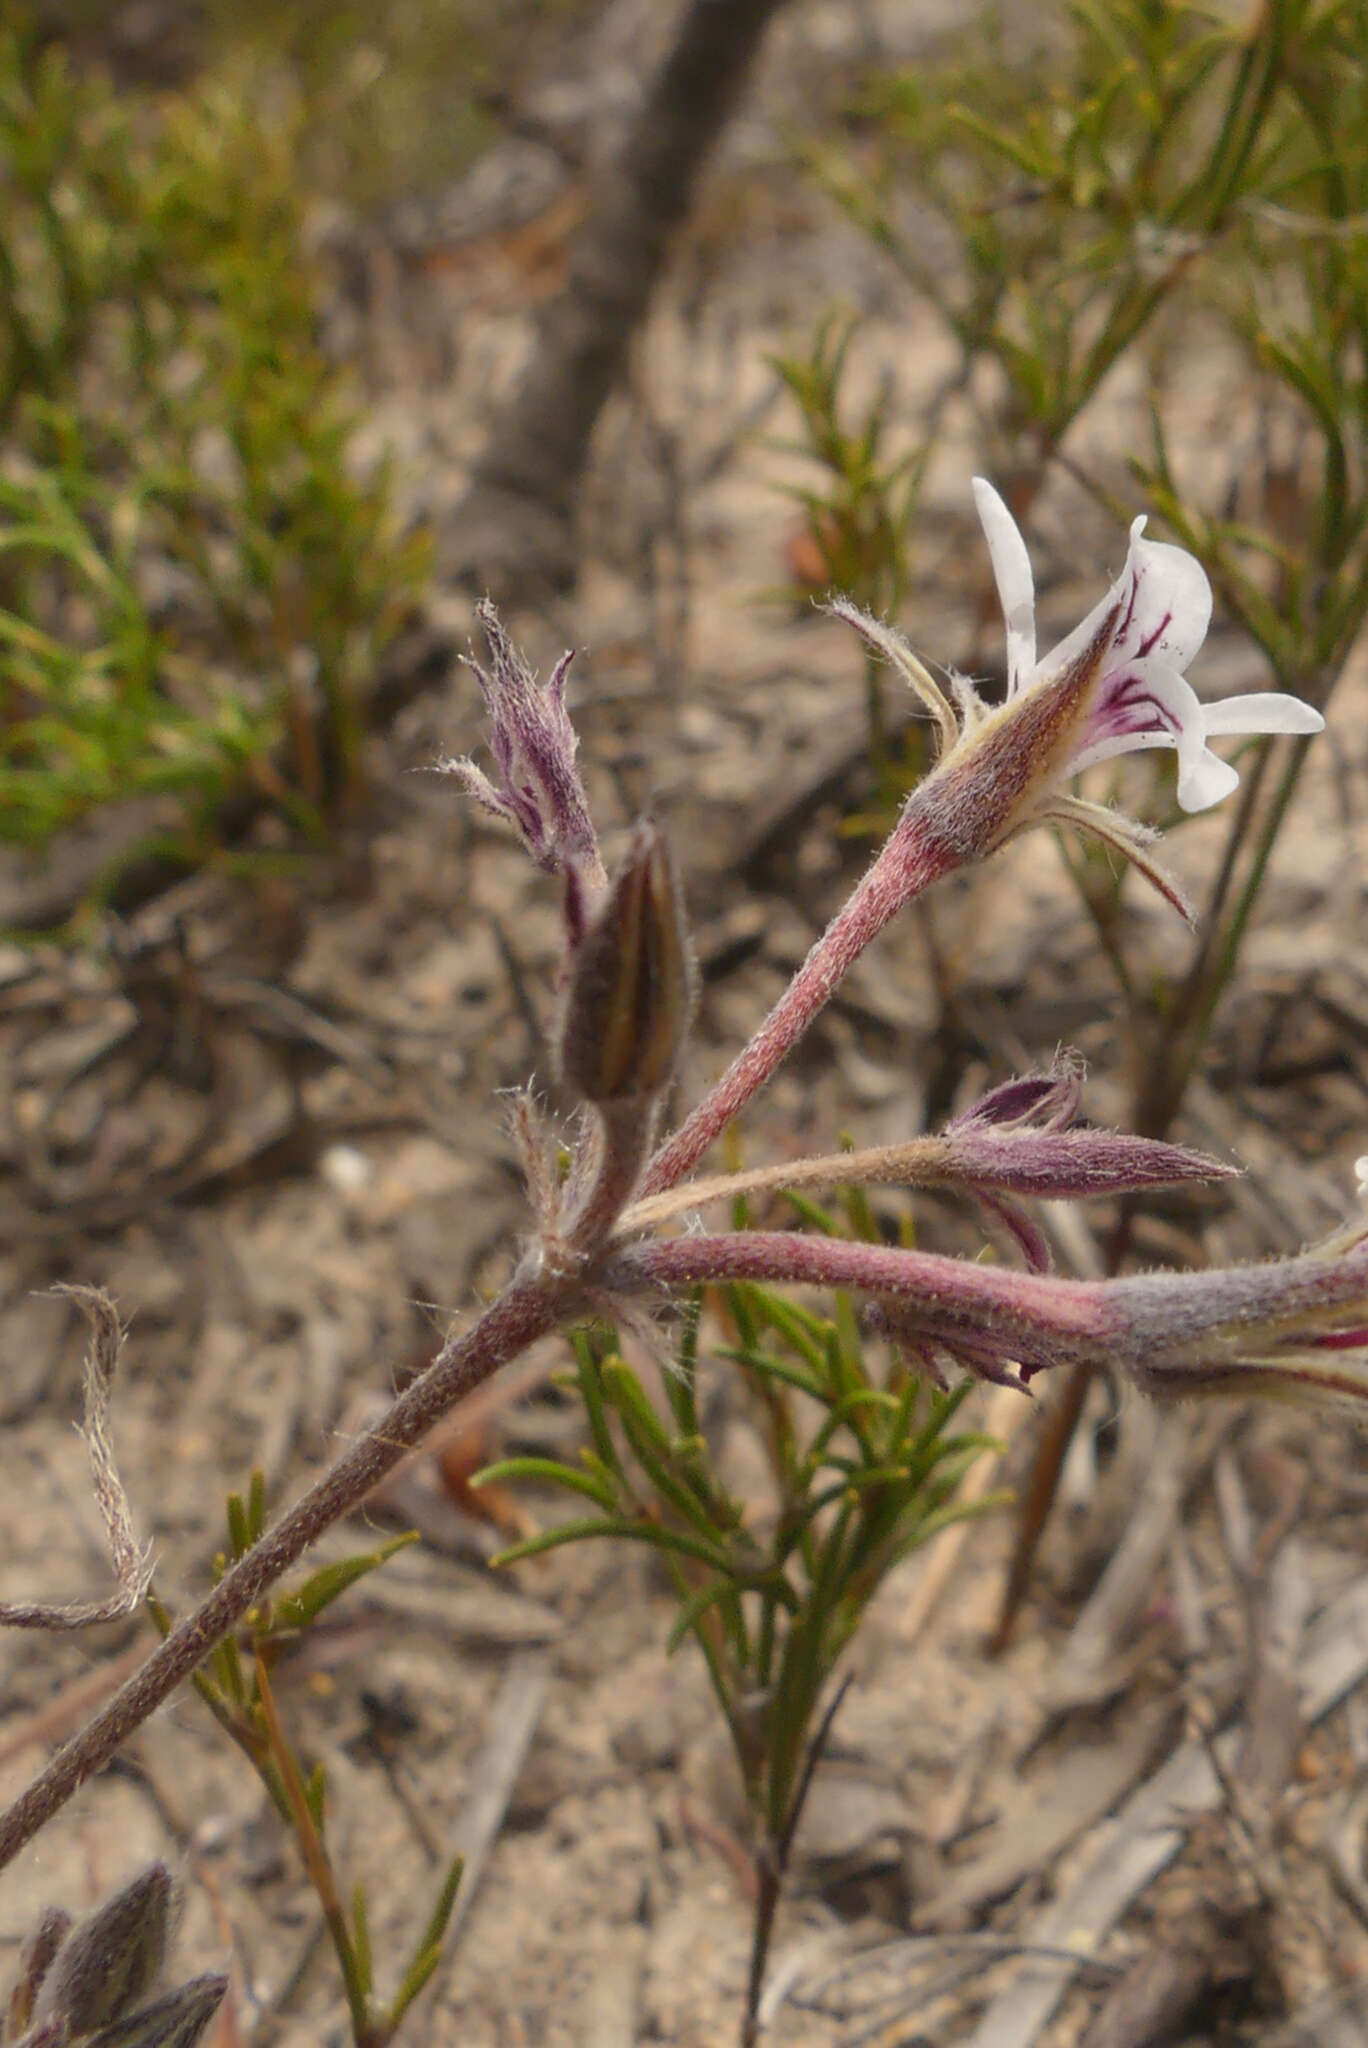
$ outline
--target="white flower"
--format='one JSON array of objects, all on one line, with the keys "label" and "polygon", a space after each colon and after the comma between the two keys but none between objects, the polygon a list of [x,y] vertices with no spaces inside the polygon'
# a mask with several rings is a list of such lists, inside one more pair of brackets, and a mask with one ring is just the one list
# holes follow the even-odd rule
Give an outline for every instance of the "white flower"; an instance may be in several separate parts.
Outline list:
[{"label": "white flower", "polygon": [[1042,659],[1036,659],[1033,577],[1024,541],[1004,501],[990,483],[977,477],[973,485],[1006,624],[1009,703],[1057,679],[1091,649],[1110,616],[1110,633],[1097,652],[1096,674],[1062,769],[1068,775],[1105,759],[1145,748],[1172,747],[1178,754],[1178,802],[1186,812],[1200,812],[1223,800],[1238,784],[1238,772],[1208,749],[1210,736],[1246,734],[1314,734],[1324,727],[1320,713],[1293,696],[1264,692],[1236,696],[1208,705],[1200,701],[1183,674],[1204,642],[1211,615],[1211,591],[1205,572],[1194,557],[1177,547],[1143,539],[1144,516],[1132,523],[1128,558],[1117,582],[1080,625]]},{"label": "white flower", "polygon": [[914,689],[939,731],[940,761],[910,795],[894,839],[902,857],[942,871],[988,857],[1022,831],[1044,823],[1068,826],[1101,839],[1134,864],[1185,918],[1193,915],[1178,884],[1151,855],[1156,831],[1103,805],[1084,800],[1061,786],[1092,763],[1144,748],[1167,747],[1178,753],[1178,803],[1189,812],[1217,804],[1238,785],[1238,774],[1206,745],[1212,735],[1319,732],[1324,720],[1312,707],[1291,696],[1258,692],[1203,706],[1183,674],[1204,641],[1211,614],[1211,590],[1201,565],[1181,548],[1143,540],[1144,518],[1133,523],[1125,568],[1104,599],[1045,658],[1037,660],[1033,579],[1025,544],[1003,500],[987,481],[975,478],[974,489],[1006,621],[1009,690],[1003,704],[987,705],[968,681],[951,673],[944,683],[935,679],[896,630],[839,598],[831,605]]}]

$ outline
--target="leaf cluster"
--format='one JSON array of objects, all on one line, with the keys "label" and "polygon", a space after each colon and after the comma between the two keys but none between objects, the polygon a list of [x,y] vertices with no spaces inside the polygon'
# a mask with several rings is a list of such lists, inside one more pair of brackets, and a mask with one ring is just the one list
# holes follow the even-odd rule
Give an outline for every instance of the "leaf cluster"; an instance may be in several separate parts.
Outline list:
[{"label": "leaf cluster", "polygon": [[[990,1440],[953,1426],[971,1382],[947,1394],[928,1387],[861,1329],[851,1297],[838,1293],[830,1316],[796,1303],[776,1288],[746,1282],[694,1293],[683,1316],[678,1354],[662,1377],[665,1408],[658,1406],[606,1327],[582,1329],[574,1337],[576,1387],[590,1436],[577,1465],[544,1458],[513,1458],[485,1470],[478,1483],[518,1479],[552,1484],[588,1503],[590,1509],[502,1552],[503,1563],[578,1541],[603,1538],[644,1543],[661,1554],[679,1605],[668,1644],[696,1641],[729,1730],[759,1837],[777,1846],[791,1838],[811,1770],[820,1705],[869,1602],[897,1564],[949,1523],[1000,1505],[1000,1495],[967,1504],[957,1498],[962,1477]],[[759,1514],[729,1492],[699,1406],[700,1344],[704,1329],[719,1331],[709,1355],[738,1371],[767,1460],[774,1497]],[[842,1235],[837,1217],[801,1196],[788,1196],[811,1226]],[[856,1235],[878,1237],[864,1197],[852,1192],[847,1207]]]},{"label": "leaf cluster", "polygon": [[113,798],[158,798],[170,839],[187,861],[211,857],[229,804],[273,807],[295,830],[316,835],[354,782],[362,706],[382,648],[407,613],[424,562],[422,542],[397,533],[385,476],[359,480],[348,459],[356,415],[343,378],[319,345],[320,278],[306,256],[297,107],[259,95],[251,74],[216,73],[190,93],[152,101],[121,93],[10,27],[0,33],[0,815],[5,835],[31,847]]},{"label": "leaf cluster", "polygon": [[[872,82],[860,109],[875,138],[869,169],[828,151],[817,162],[835,196],[939,310],[968,355],[993,358],[1005,374],[1004,427],[1048,455],[1116,362],[1199,263],[1208,262],[1240,220],[1243,200],[1280,175],[1294,147],[1284,118],[1283,71],[1316,9],[1315,0],[1267,0],[1251,31],[1222,12],[1184,0],[1073,0],[1023,67],[1024,53],[1005,54],[1010,24],[973,36],[973,55],[952,54],[945,64]],[[928,251],[927,210],[945,241],[934,258]]]},{"label": "leaf cluster", "polygon": [[[849,350],[859,331],[859,315],[833,310],[821,320],[807,349],[770,357],[770,364],[798,407],[799,437],[777,445],[817,465],[821,483],[785,487],[802,509],[807,547],[800,582],[803,594],[839,593],[880,618],[896,613],[906,596],[911,570],[911,536],[933,438],[930,429],[915,448],[896,457],[887,451],[892,405],[892,381],[885,376],[871,401],[857,411],[849,398]],[[883,664],[870,655],[864,668],[871,762],[890,799],[927,764],[914,742],[912,772],[898,777],[888,756]]]}]

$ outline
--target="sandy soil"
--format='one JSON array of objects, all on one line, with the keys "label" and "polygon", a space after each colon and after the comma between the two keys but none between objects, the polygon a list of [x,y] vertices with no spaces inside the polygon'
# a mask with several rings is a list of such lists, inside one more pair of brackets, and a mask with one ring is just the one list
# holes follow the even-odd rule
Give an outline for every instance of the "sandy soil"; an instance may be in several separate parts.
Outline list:
[{"label": "sandy soil", "polygon": [[[555,903],[513,846],[417,767],[480,742],[477,689],[455,660],[371,745],[369,795],[338,860],[287,891],[200,880],[137,914],[136,933],[187,1010],[159,1045],[147,1038],[112,960],[0,951],[0,1054],[8,1079],[0,1244],[0,1596],[66,1595],[103,1585],[101,1537],[76,1434],[82,1330],[54,1281],[109,1287],[131,1321],[117,1448],[164,1600],[179,1610],[207,1583],[227,1491],[260,1466],[273,1500],[287,1499],[507,1267],[526,1217],[497,1093],[540,1074],[557,944]],[[809,1817],[775,1954],[791,1985],[770,2036],[781,2047],[962,2041],[1022,1964],[967,1933],[1024,1941],[1094,1852],[1107,1819],[1204,1715],[1219,1722],[1259,1671],[1260,1584],[1282,1554],[1313,1613],[1362,1575],[1362,1458],[1349,1425],[1234,1409],[1173,1426],[1098,1397],[1016,1646],[995,1664],[983,1654],[1010,1542],[1004,1519],[979,1526],[949,1567],[932,1550],[889,1584],[851,1661],[855,1680]],[[908,436],[953,363],[944,335],[785,161],[784,124],[820,72],[854,60],[870,22],[911,55],[934,11],[806,3],[786,22],[600,440],[586,500],[587,573],[573,603],[511,621],[538,662],[578,646],[576,721],[609,845],[648,801],[680,850],[707,989],[682,1094],[690,1100],[762,1013],[864,857],[835,827],[861,795],[861,665],[848,635],[806,608],[773,600],[796,529],[768,352],[800,340],[833,293],[863,308],[858,379],[891,378]],[[450,1955],[403,2038],[444,2048],[708,2048],[734,2039],[749,1938],[737,1799],[695,1656],[664,1657],[672,1601],[647,1561],[593,1547],[491,1575],[492,1530],[465,1517],[429,1458],[372,1525],[419,1522],[425,1539],[355,1591],[279,1674],[279,1700],[303,1750],[326,1761],[337,1862],[367,1886],[381,1977],[474,1814],[519,1715],[534,1729]],[[1363,676],[1348,678],[1308,774],[1182,1131],[1250,1169],[1232,1193],[1155,1207],[1137,1233],[1141,1263],[1262,1256],[1323,1234],[1346,1212],[1363,1131],[1368,974],[1362,947]],[[1115,987],[1052,843],[1037,836],[890,931],[744,1126],[750,1160],[907,1135],[1067,1041],[1090,1058],[1089,1114],[1123,1121],[1134,1063]],[[42,1902],[86,1903],[154,1854],[185,1873],[185,1968],[229,1965],[234,1989],[217,2042],[302,2048],[349,2039],[313,1896],[255,1778],[188,1693],[157,1717],[0,1882],[0,1943],[16,1943]],[[1202,1822],[1100,1950],[1107,1966],[1155,1955],[1216,1898],[1234,1959],[1201,2041],[1275,2040],[1286,2016],[1353,1993],[1368,1965],[1362,1866],[1363,1697],[1352,1693],[1312,1730],[1298,1731],[1271,1830],[1228,1810]],[[488,403],[525,348],[531,299],[514,264],[487,250],[478,263],[388,269],[365,333],[374,443],[396,452],[413,510],[436,519],[458,497]],[[998,654],[966,485],[979,428],[967,399],[954,411],[930,480],[909,630],[935,658],[983,670]],[[69,1638],[0,1636],[0,1794],[15,1793],[149,1630],[134,1621]],[[1178,1467],[1182,1508],[1074,1694],[1059,1702],[1072,1626],[1118,1536]],[[1062,484],[1038,508],[1049,614],[1071,625],[1122,547]],[[486,1422],[487,1449],[573,1447],[574,1409],[544,1377]],[[1132,887],[1125,916],[1131,958],[1173,972],[1189,941],[1171,916]],[[1139,399],[1120,379],[1076,454],[1120,474]],[[1083,1973],[1038,2040],[1075,2042],[1115,1974]],[[1172,836],[1172,864],[1198,886],[1222,843],[1219,819]],[[1254,687],[1255,657],[1219,630],[1203,662],[1208,685]],[[1018,1473],[1033,1426],[1026,1404],[980,1395]],[[739,1475],[756,1453],[717,1366],[717,1413]],[[1189,389],[1194,447],[1222,406],[1219,360]],[[1096,1258],[1106,1213],[1060,1223],[1063,1261]],[[432,630],[455,648],[472,623],[465,599],[437,590]],[[926,1242],[972,1249],[968,1217],[927,1209]],[[187,934],[192,970],[171,958],[172,917]]]}]

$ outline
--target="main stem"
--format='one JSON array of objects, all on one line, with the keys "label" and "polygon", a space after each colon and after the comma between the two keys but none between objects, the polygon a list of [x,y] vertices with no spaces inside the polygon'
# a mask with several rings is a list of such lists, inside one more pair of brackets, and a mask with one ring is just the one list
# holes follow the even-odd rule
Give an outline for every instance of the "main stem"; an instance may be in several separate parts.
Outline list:
[{"label": "main stem", "polygon": [[740,2048],[755,2048],[760,2038],[760,2009],[764,1986],[764,1977],[783,1882],[774,1843],[766,1841],[754,1859],[756,1894],[746,1997],[740,2036]]},{"label": "main stem", "polygon": [[638,1192],[643,1198],[677,1184],[770,1076],[821,1011],[861,953],[900,909],[958,863],[951,849],[928,835],[921,815],[909,807],[859,885],[816,943],[761,1027],[719,1081],[655,1155]]},{"label": "main stem", "polygon": [[799,1780],[778,1839],[767,1836],[753,1862],[758,1883],[746,2004],[740,2040],[742,2048],[756,2048],[761,2033],[760,2018],[765,1974],[778,1907],[781,1899],[796,1832],[818,1766],[827,1747],[835,1719],[853,1680],[849,1673],[840,1682],[807,1748]]},{"label": "main stem", "polygon": [[180,1623],[80,1734],[69,1743],[0,1818],[0,1867],[4,1867],[50,1818],[199,1665],[245,1613],[324,1531],[350,1512],[458,1400],[537,1339],[573,1317],[584,1304],[573,1279],[518,1277],[463,1336],[449,1339],[427,1370],[397,1399],[382,1422],[355,1445],[246,1553],[193,1614]]}]

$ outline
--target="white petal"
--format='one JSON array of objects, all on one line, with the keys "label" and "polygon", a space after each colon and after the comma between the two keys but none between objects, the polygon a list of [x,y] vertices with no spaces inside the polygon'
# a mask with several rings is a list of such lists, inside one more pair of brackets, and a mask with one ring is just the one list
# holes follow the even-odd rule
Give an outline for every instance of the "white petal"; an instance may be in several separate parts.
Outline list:
[{"label": "white petal", "polygon": [[[1038,665],[1043,677],[1057,675],[1091,644],[1108,612],[1122,608],[1129,600],[1131,589],[1131,560],[1128,554],[1126,566],[1105,595],[1090,611],[1079,625],[1044,656]],[[1132,526],[1132,545],[1144,523],[1142,516]]]},{"label": "white petal", "polygon": [[1204,709],[1185,677],[1161,659],[1143,659],[1128,663],[1122,671],[1104,678],[1103,693],[1093,717],[1102,728],[1099,737],[1105,743],[1105,722],[1109,714],[1122,726],[1135,720],[1122,715],[1129,699],[1141,715],[1148,712],[1155,744],[1176,746],[1179,755],[1177,793],[1181,809],[1192,812],[1207,809],[1227,796],[1238,784],[1238,773],[1206,749]]},{"label": "white petal", "polygon": [[1162,660],[1181,672],[1189,666],[1205,640],[1211,617],[1213,595],[1205,572],[1196,558],[1177,546],[1143,540],[1138,520],[1132,530],[1132,543],[1128,568],[1134,575],[1134,594],[1118,629],[1117,648],[1124,654]]},{"label": "white petal", "polygon": [[1038,677],[1043,681],[1057,677],[1092,644],[1107,614],[1117,609],[1120,602],[1125,581],[1124,577],[1113,584],[1106,596],[1095,605],[1080,624],[1042,658],[1037,665]]},{"label": "white petal", "polygon": [[1314,708],[1293,696],[1276,693],[1251,693],[1203,705],[1204,724],[1208,734],[1280,733],[1292,734],[1315,734],[1324,728],[1324,718]]},{"label": "white petal", "polygon": [[1114,644],[1118,658],[1160,660],[1181,673],[1204,643],[1213,603],[1208,579],[1196,559],[1178,547],[1143,540],[1144,516],[1133,521],[1127,563],[1102,602],[1040,664],[1042,673],[1056,674],[1088,644],[1109,608],[1120,607]]},{"label": "white petal", "polygon": [[1184,764],[1181,760],[1177,795],[1181,808],[1191,814],[1213,807],[1232,793],[1239,783],[1238,771],[1204,748],[1192,763]]},{"label": "white petal", "polygon": [[1206,741],[1202,705],[1187,680],[1165,662],[1145,658],[1118,665],[1113,655],[1098,687],[1079,749],[1071,768],[1150,746],[1177,747],[1184,765],[1195,761]]},{"label": "white petal", "polygon": [[1066,772],[1071,775],[1104,761],[1140,751],[1177,747],[1176,738],[1165,732],[1144,731],[1109,737],[1088,746],[1070,758]]},{"label": "white petal", "polygon": [[1006,630],[1009,694],[1015,694],[1027,681],[1035,662],[1034,584],[1029,555],[1020,532],[1003,498],[985,478],[973,478],[974,497],[988,547]]},{"label": "white petal", "polygon": [[1071,773],[1095,763],[1149,747],[1178,749],[1178,802],[1183,809],[1195,813],[1221,801],[1238,785],[1238,773],[1206,748],[1204,709],[1184,677],[1159,660],[1139,660],[1109,671],[1103,678],[1082,747],[1069,763]]}]

